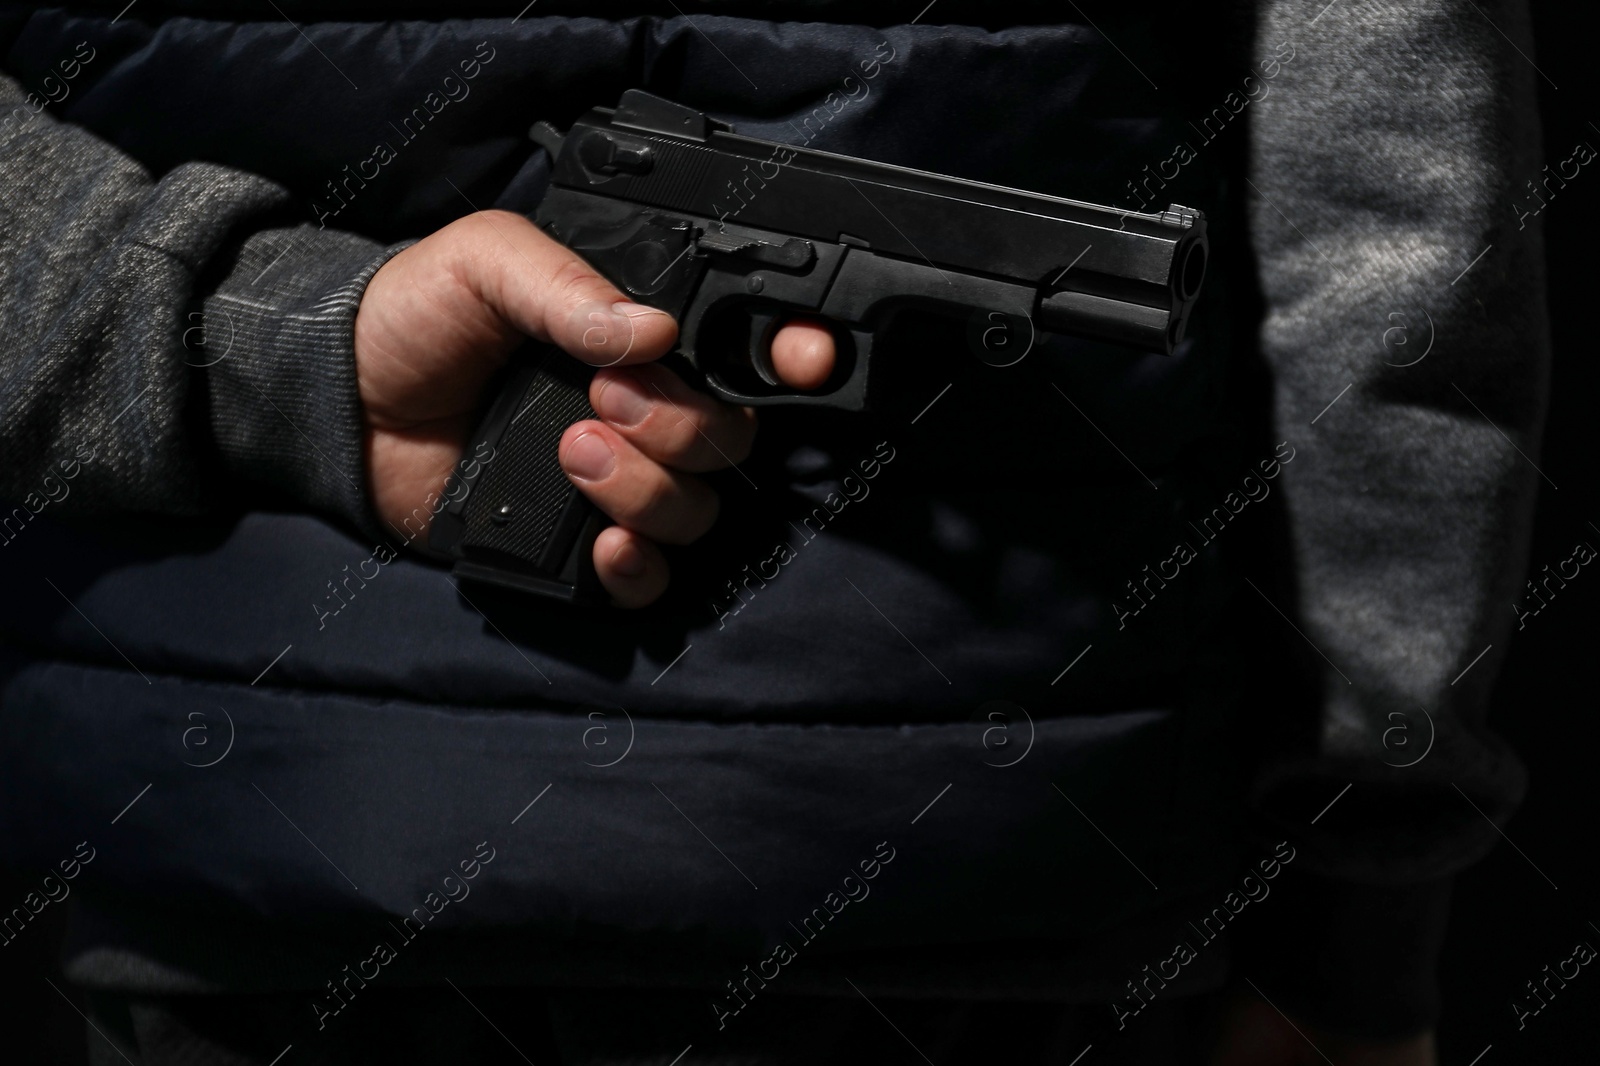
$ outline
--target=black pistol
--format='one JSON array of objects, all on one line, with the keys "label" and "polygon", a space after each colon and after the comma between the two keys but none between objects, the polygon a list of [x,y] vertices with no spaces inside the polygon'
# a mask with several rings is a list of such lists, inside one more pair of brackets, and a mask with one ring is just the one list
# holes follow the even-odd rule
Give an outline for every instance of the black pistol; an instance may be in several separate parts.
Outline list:
[{"label": "black pistol", "polygon": [[[697,385],[732,403],[819,405],[863,411],[873,405],[872,348],[894,314],[907,308],[953,316],[1030,340],[1038,330],[1107,341],[1170,354],[1181,340],[1205,272],[1208,247],[1202,213],[1178,205],[1152,215],[1054,197],[736,135],[727,123],[640,90],[629,90],[614,109],[592,108],[564,136],[542,122],[530,134],[553,158],[552,184],[536,215],[537,225],[575,251],[634,301],[668,311],[680,324],[677,354],[691,366]],[[432,523],[429,547],[452,560],[455,576],[585,604],[607,601],[591,563],[593,541],[608,520],[567,480],[556,455],[565,428],[595,415],[586,398],[595,368],[548,345],[542,358],[519,360],[469,442],[468,451],[493,458],[458,467],[459,484]],[[836,368],[823,387],[803,393],[782,385],[772,368],[769,343],[779,323],[790,314],[821,316],[835,325]],[[1013,343],[995,349],[1006,362],[1017,359]]]}]

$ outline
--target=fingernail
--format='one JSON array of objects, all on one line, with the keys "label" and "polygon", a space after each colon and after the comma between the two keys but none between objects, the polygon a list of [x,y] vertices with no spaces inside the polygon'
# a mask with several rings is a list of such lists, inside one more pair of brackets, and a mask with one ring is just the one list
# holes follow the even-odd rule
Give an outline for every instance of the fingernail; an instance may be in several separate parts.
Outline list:
[{"label": "fingernail", "polygon": [[667,312],[660,309],[628,301],[620,301],[612,304],[612,313],[631,319],[644,315],[659,315],[670,317]]},{"label": "fingernail", "polygon": [[672,317],[666,312],[629,301],[619,301],[609,304],[594,302],[586,303],[572,311],[571,326],[580,337],[583,352],[572,352],[593,365],[604,367],[621,362],[635,346],[639,327],[638,322],[648,316]]},{"label": "fingernail", "polygon": [[564,466],[569,473],[582,479],[594,481],[605,480],[612,472],[615,465],[615,455],[603,437],[593,432],[585,432],[571,443],[566,450]]},{"label": "fingernail", "polygon": [[616,308],[627,304],[586,303],[574,311],[572,320],[581,337],[582,353],[574,353],[594,365],[603,367],[613,365],[621,361],[633,347],[636,331],[633,321],[627,316],[618,312]]},{"label": "fingernail", "polygon": [[610,561],[611,569],[619,575],[630,578],[642,577],[647,568],[647,562],[643,554],[633,542],[625,541],[613,554]]},{"label": "fingernail", "polygon": [[643,421],[649,414],[652,408],[650,399],[641,392],[637,383],[632,378],[611,378],[604,383],[598,397],[599,404],[597,413],[606,421],[622,427],[632,427]]}]

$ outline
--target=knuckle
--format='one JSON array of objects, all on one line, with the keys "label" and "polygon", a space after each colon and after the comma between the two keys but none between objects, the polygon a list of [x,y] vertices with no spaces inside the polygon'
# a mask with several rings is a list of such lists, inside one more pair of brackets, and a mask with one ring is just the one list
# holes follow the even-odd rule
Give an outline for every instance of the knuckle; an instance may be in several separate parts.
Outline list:
[{"label": "knuckle", "polygon": [[752,420],[742,409],[710,400],[701,393],[674,400],[669,391],[652,389],[656,399],[647,423],[664,461],[680,468],[719,469],[741,461],[749,454],[753,433]]},{"label": "knuckle", "polygon": [[678,545],[690,543],[705,533],[713,524],[719,506],[715,492],[697,484],[679,484],[669,477],[664,478],[628,501],[628,513],[626,517],[613,516],[622,524],[657,541]]},{"label": "knuckle", "polygon": [[482,238],[505,232],[507,227],[520,221],[520,216],[515,216],[510,212],[498,209],[477,210],[461,218],[458,223],[476,237]]},{"label": "knuckle", "polygon": [[713,409],[702,414],[694,440],[688,443],[708,469],[721,469],[745,461],[752,449],[755,427],[754,417],[743,409],[719,402]]},{"label": "knuckle", "polygon": [[575,307],[586,302],[591,302],[600,297],[609,286],[590,265],[575,256],[568,257],[564,256],[555,268],[550,277],[550,293],[558,304]]},{"label": "knuckle", "polygon": [[687,410],[682,405],[662,399],[657,405],[652,417],[657,423],[656,431],[659,435],[666,460],[670,462],[681,462],[695,458],[700,450],[705,439],[702,435],[710,429],[705,413]]},{"label": "knuckle", "polygon": [[660,531],[667,515],[669,490],[664,480],[653,484],[641,491],[630,492],[619,501],[618,510],[611,515],[615,520],[630,529],[647,534]]}]

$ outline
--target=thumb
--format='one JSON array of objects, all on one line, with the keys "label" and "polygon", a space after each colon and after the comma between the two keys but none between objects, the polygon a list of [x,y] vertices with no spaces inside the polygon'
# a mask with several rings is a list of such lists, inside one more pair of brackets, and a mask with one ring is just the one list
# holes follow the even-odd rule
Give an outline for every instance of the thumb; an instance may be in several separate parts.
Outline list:
[{"label": "thumb", "polygon": [[668,313],[632,302],[578,255],[548,236],[527,218],[511,212],[485,210],[462,221],[471,227],[461,264],[466,284],[497,314],[522,333],[558,346],[569,354],[595,366],[631,365],[657,359],[670,349],[677,336],[677,324]]}]

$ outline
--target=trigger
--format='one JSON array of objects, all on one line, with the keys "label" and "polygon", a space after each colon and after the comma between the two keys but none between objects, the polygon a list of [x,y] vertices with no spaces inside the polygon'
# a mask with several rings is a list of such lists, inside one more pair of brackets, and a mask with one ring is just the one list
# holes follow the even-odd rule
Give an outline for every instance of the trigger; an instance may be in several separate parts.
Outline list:
[{"label": "trigger", "polygon": [[771,345],[778,328],[780,314],[756,312],[750,315],[749,355],[751,364],[759,377],[769,386],[782,387],[783,383],[778,377],[772,362]]}]

